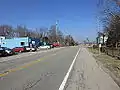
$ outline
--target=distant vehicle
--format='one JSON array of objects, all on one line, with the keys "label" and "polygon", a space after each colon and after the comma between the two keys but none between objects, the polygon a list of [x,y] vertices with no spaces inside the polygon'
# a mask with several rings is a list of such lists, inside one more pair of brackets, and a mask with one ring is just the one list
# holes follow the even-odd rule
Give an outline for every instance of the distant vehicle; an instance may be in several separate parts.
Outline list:
[{"label": "distant vehicle", "polygon": [[43,45],[38,48],[42,49],[50,49],[52,47],[49,45]]},{"label": "distant vehicle", "polygon": [[37,48],[35,47],[31,47],[27,46],[23,48],[25,48],[25,51],[37,51]]},{"label": "distant vehicle", "polygon": [[58,43],[53,43],[52,45],[55,47],[59,47],[62,46]]},{"label": "distant vehicle", "polygon": [[54,48],[53,44],[47,44],[51,47],[49,48]]},{"label": "distant vehicle", "polygon": [[13,48],[13,51],[16,52],[24,52],[25,50],[25,48],[23,47],[17,47]]},{"label": "distant vehicle", "polygon": [[0,47],[0,56],[4,56],[16,54],[15,53],[13,50],[6,47]]}]

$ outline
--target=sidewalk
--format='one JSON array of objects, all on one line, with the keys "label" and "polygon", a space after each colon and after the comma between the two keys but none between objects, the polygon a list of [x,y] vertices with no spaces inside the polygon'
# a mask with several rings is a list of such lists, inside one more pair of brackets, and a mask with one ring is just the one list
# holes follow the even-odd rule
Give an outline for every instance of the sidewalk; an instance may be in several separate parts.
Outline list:
[{"label": "sidewalk", "polygon": [[76,62],[69,78],[67,83],[66,84],[65,90],[120,90],[120,88],[118,86],[110,76],[106,73],[97,65],[96,61],[92,56],[87,50],[86,48],[82,48],[80,53],[76,60]]}]

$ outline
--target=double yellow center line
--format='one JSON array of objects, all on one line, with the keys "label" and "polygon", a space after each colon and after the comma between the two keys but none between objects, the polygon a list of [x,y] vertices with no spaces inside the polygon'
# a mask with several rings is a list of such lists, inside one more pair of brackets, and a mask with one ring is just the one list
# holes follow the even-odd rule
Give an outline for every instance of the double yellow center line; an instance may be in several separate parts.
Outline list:
[{"label": "double yellow center line", "polygon": [[59,51],[57,52],[56,52],[52,54],[45,56],[37,60],[33,61],[32,61],[21,66],[15,68],[9,69],[6,71],[2,73],[0,73],[0,77],[2,77],[8,75],[9,73],[18,71],[24,69],[33,65],[41,61],[42,60],[44,60],[52,56],[57,55],[57,53],[61,52]]},{"label": "double yellow center line", "polygon": [[9,73],[18,71],[24,69],[33,65],[41,61],[42,60],[43,60],[49,57],[49,56],[45,57],[44,57],[34,61],[28,62],[30,63],[25,64],[22,66],[21,66],[11,69],[8,70],[3,73],[0,73],[0,77],[2,77],[8,75]]}]

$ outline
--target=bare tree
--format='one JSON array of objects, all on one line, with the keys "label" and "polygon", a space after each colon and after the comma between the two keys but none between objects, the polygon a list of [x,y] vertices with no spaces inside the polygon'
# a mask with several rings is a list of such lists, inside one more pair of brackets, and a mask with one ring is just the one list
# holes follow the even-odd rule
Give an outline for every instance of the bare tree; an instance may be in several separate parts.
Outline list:
[{"label": "bare tree", "polygon": [[24,26],[22,26],[18,25],[16,29],[16,31],[19,35],[19,37],[24,37],[28,36],[28,29]]},{"label": "bare tree", "polygon": [[57,42],[57,41],[56,28],[55,24],[54,26],[53,24],[50,28],[48,36],[50,40],[51,43],[56,42]]},{"label": "bare tree", "polygon": [[75,45],[75,42],[72,36],[71,35],[67,35],[65,38],[65,44],[69,46],[71,46]]},{"label": "bare tree", "polygon": [[118,42],[120,41],[119,37],[120,39],[119,35],[120,37],[120,30],[119,32],[120,26],[120,6],[119,8],[120,4],[120,1],[118,0],[100,0],[98,1],[103,3],[102,4],[98,4],[98,5],[100,9],[100,19],[103,24],[104,29],[103,30],[103,34],[104,32],[108,34],[108,37],[107,44],[114,46],[118,47],[116,46],[118,46]]},{"label": "bare tree", "polygon": [[0,36],[4,36],[8,38],[14,37],[14,28],[13,30],[12,26],[8,25],[1,25],[0,28]]},{"label": "bare tree", "polygon": [[45,42],[52,43],[57,42],[58,44],[58,42],[63,45],[67,44],[70,45],[75,45],[76,43],[72,36],[70,35],[65,36],[62,32],[62,31],[58,29],[56,31],[56,25],[52,25],[48,31],[48,28],[42,27],[38,29],[39,28],[35,29],[29,29],[25,26],[18,25],[16,28],[11,27],[13,26],[7,25],[1,25],[0,28],[0,36],[4,36],[8,38],[19,37],[27,37],[38,38]]}]

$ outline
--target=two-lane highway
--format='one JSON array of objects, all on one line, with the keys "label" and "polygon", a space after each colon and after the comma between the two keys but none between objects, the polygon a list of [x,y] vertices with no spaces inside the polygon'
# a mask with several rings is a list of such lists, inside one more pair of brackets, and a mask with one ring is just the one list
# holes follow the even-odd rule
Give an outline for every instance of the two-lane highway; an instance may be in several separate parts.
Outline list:
[{"label": "two-lane highway", "polygon": [[0,78],[0,90],[58,90],[69,68],[79,48],[80,47],[67,47],[65,48],[64,48],[56,50],[52,50],[48,52],[40,53],[38,52],[32,55],[11,60],[3,62],[0,63],[0,73],[1,71]]}]

